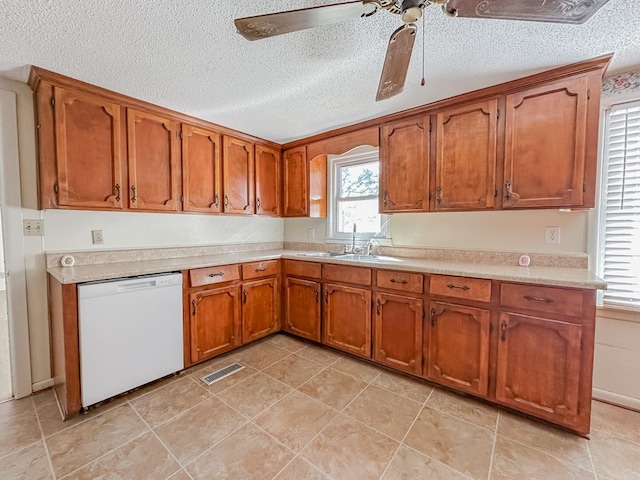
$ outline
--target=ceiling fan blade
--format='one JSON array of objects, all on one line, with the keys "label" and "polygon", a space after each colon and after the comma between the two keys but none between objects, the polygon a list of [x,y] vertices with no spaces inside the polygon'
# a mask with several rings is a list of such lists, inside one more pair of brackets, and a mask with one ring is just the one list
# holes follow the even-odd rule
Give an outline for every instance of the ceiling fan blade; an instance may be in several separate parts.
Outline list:
[{"label": "ceiling fan blade", "polygon": [[362,1],[354,1],[345,3],[322,6],[236,19],[235,24],[238,32],[248,40],[256,40],[301,30],[372,15],[377,11],[377,5],[370,3],[366,4]]},{"label": "ceiling fan blade", "polygon": [[394,31],[390,38],[384,63],[376,98],[376,101],[384,100],[402,92],[408,68],[415,39],[415,35],[417,28],[414,24],[406,24]]},{"label": "ceiling fan blade", "polygon": [[449,0],[445,7],[446,11],[450,13],[457,10],[457,16],[464,17],[521,20],[530,21],[575,24],[581,24],[585,22],[610,0]]}]

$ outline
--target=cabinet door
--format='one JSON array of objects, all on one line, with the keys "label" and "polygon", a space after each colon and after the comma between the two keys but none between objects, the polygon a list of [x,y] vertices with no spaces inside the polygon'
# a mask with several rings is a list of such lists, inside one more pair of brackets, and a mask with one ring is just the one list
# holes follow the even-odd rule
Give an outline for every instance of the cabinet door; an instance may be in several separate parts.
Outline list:
[{"label": "cabinet door", "polygon": [[62,206],[118,209],[123,207],[122,194],[123,183],[121,142],[122,138],[120,106],[100,98],[55,87],[54,91],[55,105],[55,124],[57,191],[58,204]]},{"label": "cabinet door", "polygon": [[194,363],[230,350],[241,344],[240,315],[239,287],[234,285],[226,287],[212,289],[190,294],[189,299],[191,342],[191,359]]},{"label": "cabinet door", "polygon": [[179,123],[163,117],[139,111],[129,108],[127,112],[129,179],[130,188],[129,195],[129,208],[134,209],[165,211],[178,211],[181,207],[179,203],[180,188],[178,133]]},{"label": "cabinet door", "polygon": [[428,341],[429,356],[427,376],[437,382],[461,390],[483,396],[488,394],[489,336],[490,314],[489,310],[475,308],[440,302],[431,302],[430,315],[430,329]]},{"label": "cabinet door", "polygon": [[182,124],[182,152],[184,211],[218,213],[222,211],[221,189],[222,185],[221,176],[221,148],[220,135],[216,132],[192,125]]},{"label": "cabinet door", "polygon": [[321,310],[320,306],[321,286],[319,282],[287,277],[285,287],[285,316],[284,329],[293,334],[315,341],[320,342],[321,338],[320,321]]},{"label": "cabinet door", "polygon": [[242,316],[243,344],[265,336],[278,330],[278,283],[276,278],[268,278],[268,279],[246,282],[242,286]]},{"label": "cabinet door", "polygon": [[554,207],[582,205],[585,173],[588,96],[588,78],[580,77],[561,81],[507,96],[506,101],[506,116],[503,207]]},{"label": "cabinet door", "polygon": [[254,203],[254,148],[253,143],[225,135],[223,138],[223,175],[224,209],[224,213],[252,215],[255,210]]},{"label": "cabinet door", "polygon": [[306,155],[306,147],[303,146],[288,150],[283,153],[284,193],[284,217],[303,217],[309,215],[308,194],[308,188],[309,177],[307,160]]},{"label": "cabinet door", "polygon": [[541,417],[571,425],[577,417],[579,392],[582,326],[529,316],[501,312],[500,319],[497,358],[496,400],[504,404]]},{"label": "cabinet door", "polygon": [[255,146],[255,166],[256,214],[276,216],[280,215],[280,153],[278,150],[258,145]]},{"label": "cabinet door", "polygon": [[394,368],[418,375],[422,373],[423,304],[423,300],[419,298],[377,292],[375,302],[374,348],[373,356],[375,360]]},{"label": "cabinet door", "polygon": [[475,210],[493,208],[496,192],[495,180],[497,160],[497,99],[442,111],[437,114],[437,129],[435,173],[436,178],[435,211],[452,210]]},{"label": "cabinet door", "polygon": [[429,206],[429,117],[421,117],[397,122],[382,127],[381,136],[381,185],[380,212],[413,211],[427,211]]},{"label": "cabinet door", "polygon": [[371,291],[365,289],[331,284],[326,284],[324,288],[325,303],[322,339],[325,344],[359,356],[371,358]]}]

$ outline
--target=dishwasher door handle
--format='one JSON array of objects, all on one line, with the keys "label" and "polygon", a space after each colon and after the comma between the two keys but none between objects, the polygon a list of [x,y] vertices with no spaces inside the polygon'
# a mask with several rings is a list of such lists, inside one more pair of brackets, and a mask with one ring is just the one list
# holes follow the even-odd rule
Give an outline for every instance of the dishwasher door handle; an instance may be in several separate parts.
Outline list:
[{"label": "dishwasher door handle", "polygon": [[158,286],[155,280],[148,280],[150,281],[145,281],[133,283],[129,283],[123,284],[117,286],[117,292],[133,291],[151,288]]}]

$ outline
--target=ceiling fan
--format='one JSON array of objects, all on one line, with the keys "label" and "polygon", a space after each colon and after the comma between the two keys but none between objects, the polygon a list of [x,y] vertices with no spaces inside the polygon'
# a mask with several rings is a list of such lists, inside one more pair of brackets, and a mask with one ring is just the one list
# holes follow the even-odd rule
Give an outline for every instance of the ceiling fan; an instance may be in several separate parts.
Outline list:
[{"label": "ceiling fan", "polygon": [[399,15],[404,24],[393,32],[389,41],[376,97],[377,101],[389,98],[401,92],[403,89],[417,29],[415,22],[422,17],[423,9],[431,5],[439,5],[445,14],[452,17],[466,17],[521,20],[575,24],[584,23],[609,0],[360,0],[337,4],[281,12],[236,19],[235,24],[239,33],[249,40],[256,40],[305,29],[339,22],[362,17],[369,17],[382,10]]}]

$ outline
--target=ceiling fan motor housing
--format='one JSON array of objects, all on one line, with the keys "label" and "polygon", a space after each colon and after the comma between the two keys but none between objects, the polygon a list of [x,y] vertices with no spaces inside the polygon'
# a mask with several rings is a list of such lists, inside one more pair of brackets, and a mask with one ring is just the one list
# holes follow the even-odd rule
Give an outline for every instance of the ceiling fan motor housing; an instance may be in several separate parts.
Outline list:
[{"label": "ceiling fan motor housing", "polygon": [[422,15],[423,2],[419,0],[402,0],[402,11],[401,18],[404,23],[407,24],[413,23],[420,19]]}]

